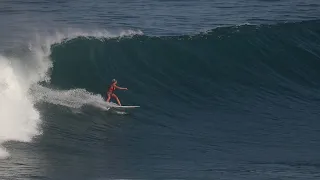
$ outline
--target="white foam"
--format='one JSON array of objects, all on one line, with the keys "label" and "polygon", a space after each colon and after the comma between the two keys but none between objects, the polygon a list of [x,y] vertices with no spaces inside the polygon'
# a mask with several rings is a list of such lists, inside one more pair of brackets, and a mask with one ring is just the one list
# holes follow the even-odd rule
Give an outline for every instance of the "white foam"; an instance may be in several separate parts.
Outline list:
[{"label": "white foam", "polygon": [[[33,106],[32,100],[28,96],[28,87],[30,81],[26,80],[31,76],[24,76],[25,72],[19,71],[21,72],[15,70],[21,70],[21,67],[18,67],[10,63],[11,61],[7,58],[0,56],[0,122],[0,143],[10,140],[25,141],[30,141],[33,136],[39,133],[37,126],[39,119],[39,113]],[[0,149],[0,156],[4,157],[8,155],[4,151]]]},{"label": "white foam", "polygon": [[84,106],[85,105],[89,105],[97,107],[101,109],[106,110],[108,109],[108,106],[112,106],[116,104],[112,103],[113,102],[107,103],[100,94],[94,94],[83,89],[58,90],[55,90],[41,86],[37,85],[32,88],[32,91],[34,96],[34,100],[38,102],[44,102],[57,105],[64,106],[70,108],[78,109]]},{"label": "white foam", "polygon": [[6,158],[9,156],[9,153],[5,150],[6,149],[0,146],[1,147],[0,150],[0,157],[1,159]]},{"label": "white foam", "polygon": [[35,102],[44,101],[51,103],[75,108],[79,108],[85,104],[92,104],[101,108],[105,107],[105,103],[101,96],[92,94],[82,89],[78,89],[63,91],[54,90],[42,87],[36,83],[44,80],[50,83],[50,78],[47,73],[52,66],[49,56],[51,52],[51,46],[76,37],[97,38],[101,39],[126,36],[130,36],[143,33],[140,31],[132,31],[130,30],[112,34],[105,30],[101,31],[84,32],[77,30],[68,29],[67,31],[56,33],[50,36],[37,36],[34,41],[28,44],[29,52],[14,58],[6,56],[0,54],[0,157],[7,157],[9,154],[1,145],[4,142],[12,140],[26,142],[30,142],[35,135],[42,134],[38,126],[41,121],[41,114],[34,106]]}]

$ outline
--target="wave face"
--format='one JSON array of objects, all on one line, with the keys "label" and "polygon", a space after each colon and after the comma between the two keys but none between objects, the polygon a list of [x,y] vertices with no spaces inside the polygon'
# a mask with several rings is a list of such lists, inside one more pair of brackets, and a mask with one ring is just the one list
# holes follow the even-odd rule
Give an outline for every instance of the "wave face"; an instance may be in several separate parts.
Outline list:
[{"label": "wave face", "polygon": [[244,101],[251,98],[258,101],[271,99],[268,97],[295,98],[304,97],[310,99],[318,97],[317,93],[319,74],[319,21],[310,21],[302,23],[283,24],[268,26],[251,26],[247,25],[215,29],[209,32],[194,36],[150,37],[142,35],[121,38],[101,39],[86,37],[79,37],[53,46],[51,56],[54,66],[51,76],[51,83],[59,88],[68,89],[76,87],[85,89],[103,96],[111,79],[116,78],[121,85],[129,87],[130,91],[122,94],[125,104],[149,104],[152,99],[152,104],[173,103],[188,107],[211,107]]}]

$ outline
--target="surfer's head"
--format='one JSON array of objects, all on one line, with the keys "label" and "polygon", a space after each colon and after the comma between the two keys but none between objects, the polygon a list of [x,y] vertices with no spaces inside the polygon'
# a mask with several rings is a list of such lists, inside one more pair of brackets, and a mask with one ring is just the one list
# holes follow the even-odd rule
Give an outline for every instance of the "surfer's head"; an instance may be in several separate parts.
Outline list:
[{"label": "surfer's head", "polygon": [[118,82],[116,81],[118,80],[114,79],[113,78],[112,83],[116,84]]}]

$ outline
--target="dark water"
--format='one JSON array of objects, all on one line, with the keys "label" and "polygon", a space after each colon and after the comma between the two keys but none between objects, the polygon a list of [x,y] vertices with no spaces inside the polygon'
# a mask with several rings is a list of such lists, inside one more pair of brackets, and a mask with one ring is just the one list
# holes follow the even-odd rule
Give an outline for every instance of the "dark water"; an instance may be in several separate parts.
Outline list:
[{"label": "dark water", "polygon": [[[150,1],[106,1],[4,1],[0,2],[0,19],[5,25],[0,31],[1,42],[0,71],[0,144],[0,175],[1,179],[88,179],[92,180],[113,179],[229,179],[243,180],[296,179],[316,179],[320,177],[320,125],[319,120],[320,90],[320,23],[319,19],[320,5],[318,1],[201,1]],[[102,100],[112,78],[117,78],[120,86],[129,87],[128,91],[116,91],[123,105],[138,105],[142,107],[124,112],[103,109],[108,105]]]}]

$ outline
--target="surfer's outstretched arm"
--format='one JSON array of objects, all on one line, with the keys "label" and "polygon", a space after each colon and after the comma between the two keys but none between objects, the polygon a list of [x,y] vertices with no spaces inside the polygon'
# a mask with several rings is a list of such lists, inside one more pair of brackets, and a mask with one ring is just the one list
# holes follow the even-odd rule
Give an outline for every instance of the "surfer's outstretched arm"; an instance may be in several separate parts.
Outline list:
[{"label": "surfer's outstretched arm", "polygon": [[128,90],[128,88],[118,87],[120,86],[114,86],[118,89],[123,90]]}]

